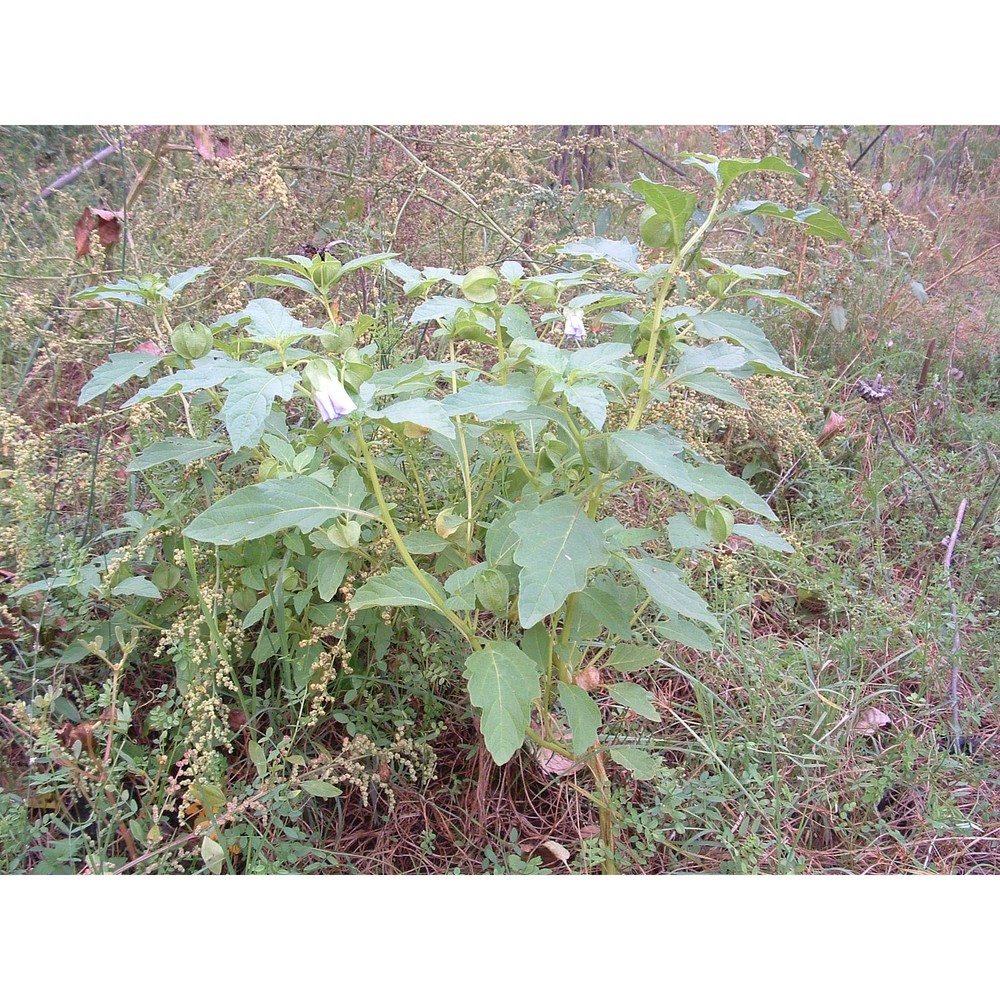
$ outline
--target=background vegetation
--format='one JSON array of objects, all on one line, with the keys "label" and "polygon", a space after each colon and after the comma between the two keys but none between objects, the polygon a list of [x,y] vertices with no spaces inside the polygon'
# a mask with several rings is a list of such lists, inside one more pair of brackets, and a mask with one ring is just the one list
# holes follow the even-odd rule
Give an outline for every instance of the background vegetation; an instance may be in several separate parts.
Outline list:
[{"label": "background vegetation", "polygon": [[[994,327],[999,259],[995,129],[926,127],[545,128],[505,127],[188,128],[0,128],[0,573],[1,864],[6,872],[597,872],[609,864],[624,872],[997,872],[997,814],[998,374]],[[851,232],[846,242],[775,226],[718,228],[706,253],[784,269],[783,290],[816,310],[772,310],[767,331],[799,381],[757,375],[746,384],[747,411],[696,393],[674,392],[660,414],[691,446],[768,496],[794,554],[749,547],[737,535],[687,555],[687,581],[713,608],[724,630],[709,651],[662,641],[659,657],[628,675],[652,693],[652,713],[624,709],[594,687],[615,741],[652,752],[657,764],[641,775],[612,764],[612,838],[603,836],[593,777],[526,749],[499,767],[486,751],[466,699],[457,640],[404,609],[372,617],[331,650],[327,675],[296,701],[281,694],[289,650],[261,649],[241,591],[261,589],[230,564],[206,580],[200,554],[177,548],[153,562],[129,535],[151,514],[185,523],[212,495],[197,464],[146,477],[134,464],[147,447],[184,429],[184,409],[118,408],[135,386],[79,404],[82,389],[109,353],[170,346],[152,315],[76,294],[127,275],[174,275],[204,264],[212,271],[185,291],[185,308],[221,317],[260,294],[249,258],[328,252],[343,260],[392,251],[409,264],[464,272],[512,259],[551,270],[554,246],[592,237],[635,239],[642,205],[629,186],[640,173],[687,191],[697,186],[685,153],[782,157],[809,176],[755,175],[745,197],[826,206]],[[357,321],[354,332],[386,368],[438,350],[427,327],[407,324],[412,307],[392,273],[360,268],[338,286],[329,317],[278,286],[263,289],[309,326]],[[258,695],[249,707],[224,690],[193,695],[185,673],[213,643],[248,650]],[[616,498],[621,522],[659,524],[686,507],[686,499],[651,483]],[[108,146],[111,152],[57,192],[44,187]],[[167,598],[159,603],[125,580],[148,577]]]}]

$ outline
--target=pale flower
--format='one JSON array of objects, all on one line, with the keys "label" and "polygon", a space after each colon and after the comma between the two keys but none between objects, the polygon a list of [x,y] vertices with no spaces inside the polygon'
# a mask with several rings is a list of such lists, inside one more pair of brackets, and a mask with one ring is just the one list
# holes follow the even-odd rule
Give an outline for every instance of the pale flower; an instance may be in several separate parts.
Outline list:
[{"label": "pale flower", "polygon": [[345,416],[355,410],[356,406],[347,393],[342,383],[335,377],[325,374],[315,374],[312,379],[315,390],[315,400],[323,420],[332,421]]},{"label": "pale flower", "polygon": [[583,316],[583,310],[578,308],[565,309],[564,338],[578,342],[582,342],[586,335],[586,331]]}]

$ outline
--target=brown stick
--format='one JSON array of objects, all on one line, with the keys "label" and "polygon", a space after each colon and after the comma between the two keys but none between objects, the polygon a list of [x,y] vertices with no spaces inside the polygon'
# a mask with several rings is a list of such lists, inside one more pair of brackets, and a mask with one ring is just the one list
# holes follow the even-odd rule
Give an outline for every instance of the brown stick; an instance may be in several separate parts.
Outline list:
[{"label": "brown stick", "polygon": [[[952,721],[954,748],[958,751],[961,734],[958,695],[959,672],[958,668],[957,655],[961,645],[961,632],[958,616],[957,601],[953,595],[951,604],[954,632],[954,638],[950,654],[950,662],[949,699],[952,711]],[[958,535],[967,507],[967,499],[963,499],[958,511],[953,531],[949,538],[944,563],[947,587],[954,596],[954,588],[951,577],[951,563]]]},{"label": "brown stick", "polygon": [[683,170],[643,144],[630,136],[625,135],[625,138],[628,143],[653,159],[684,179],[688,179],[688,175]]},{"label": "brown stick", "polygon": [[929,370],[931,362],[937,346],[937,338],[932,338],[927,346],[921,372],[915,387],[915,391],[916,395],[921,395],[926,387],[929,375]]},{"label": "brown stick", "polygon": [[[44,188],[41,193],[23,206],[26,208],[32,204],[41,204],[49,198],[57,191],[72,183],[93,166],[102,162],[120,148],[120,144],[116,142],[104,148],[81,164],[64,174],[51,184]],[[128,133],[129,138],[147,131],[150,126],[140,126]]]}]

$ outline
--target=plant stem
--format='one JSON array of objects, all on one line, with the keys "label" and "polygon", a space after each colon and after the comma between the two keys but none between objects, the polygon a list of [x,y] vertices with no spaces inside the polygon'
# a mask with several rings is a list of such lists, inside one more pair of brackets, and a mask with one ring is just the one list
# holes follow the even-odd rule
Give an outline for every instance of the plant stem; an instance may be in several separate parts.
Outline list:
[{"label": "plant stem", "polygon": [[904,462],[918,477],[925,488],[937,515],[941,515],[942,511],[932,489],[920,470],[905,454],[897,444],[887,421],[881,402],[876,401],[875,404],[891,445]]},{"label": "plant stem", "polygon": [[384,523],[396,548],[407,567],[437,608],[462,635],[477,652],[483,647],[472,629],[440,600],[440,596],[428,581],[427,576],[416,564],[406,547],[396,526],[382,492],[378,475],[370,452],[359,424],[355,423],[353,429],[362,456],[365,462],[369,480]]},{"label": "plant stem", "polygon": [[[649,397],[650,387],[656,360],[662,312],[668,295],[674,286],[674,279],[688,257],[697,246],[714,222],[720,206],[721,192],[717,187],[711,207],[704,220],[674,257],[669,269],[663,278],[655,301],[649,343],[647,348],[642,380],[635,407],[625,429],[632,430],[637,429]],[[663,350],[668,350],[671,344],[667,344]]]}]

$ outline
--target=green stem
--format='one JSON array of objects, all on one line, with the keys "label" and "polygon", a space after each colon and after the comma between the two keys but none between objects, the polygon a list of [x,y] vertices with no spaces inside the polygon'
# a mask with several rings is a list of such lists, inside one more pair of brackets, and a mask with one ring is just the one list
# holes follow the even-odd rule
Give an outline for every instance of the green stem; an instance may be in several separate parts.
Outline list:
[{"label": "green stem", "polygon": [[371,454],[359,424],[355,423],[353,428],[360,452],[365,462],[369,480],[384,524],[404,563],[439,611],[463,636],[477,652],[483,647],[472,629],[450,609],[446,607],[424,573],[416,564],[401,537],[385,499]]},{"label": "green stem", "polygon": [[510,445],[515,458],[519,466],[528,478],[536,487],[540,485],[539,481],[526,464],[517,443],[515,434],[513,430],[506,430],[505,437]]},{"label": "green stem", "polygon": [[[663,278],[655,301],[649,342],[646,353],[642,380],[636,404],[626,429],[631,430],[637,429],[649,398],[651,384],[654,372],[663,309],[668,295],[674,286],[674,279],[691,253],[700,243],[702,239],[713,223],[720,207],[721,191],[717,188],[711,207],[705,219],[675,256],[668,271]],[[669,349],[670,343],[664,349]]]}]

